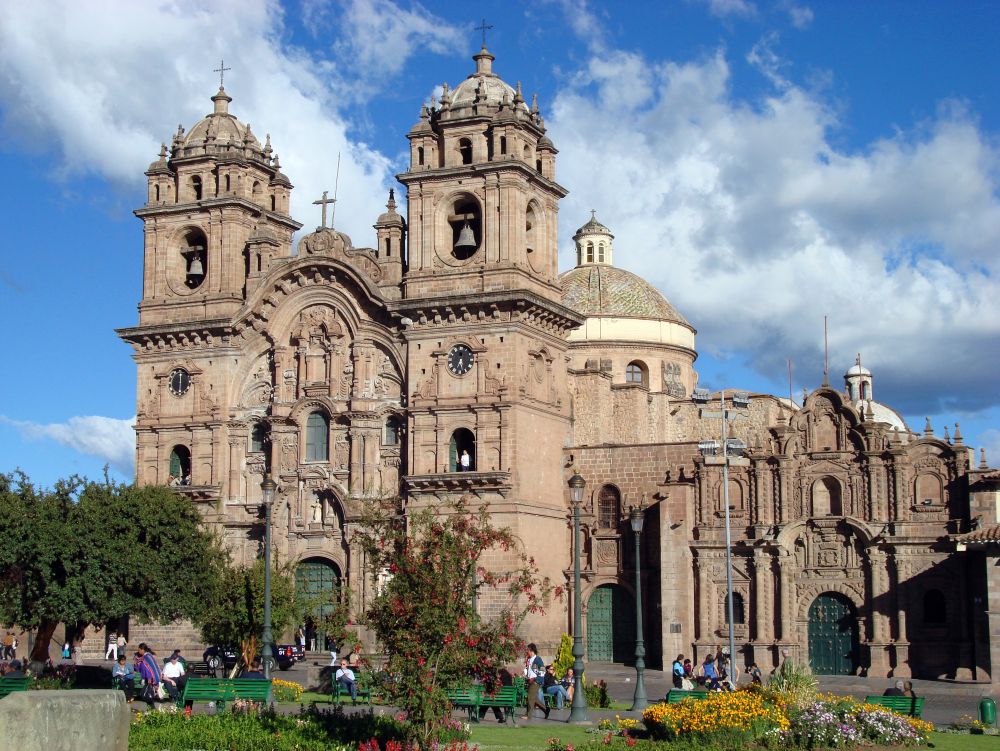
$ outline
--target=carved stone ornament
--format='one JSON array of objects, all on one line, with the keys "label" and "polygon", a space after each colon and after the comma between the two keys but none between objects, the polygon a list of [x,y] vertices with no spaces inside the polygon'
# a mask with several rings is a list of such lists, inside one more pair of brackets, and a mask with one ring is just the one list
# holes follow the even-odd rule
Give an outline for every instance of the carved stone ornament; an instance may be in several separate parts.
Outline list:
[{"label": "carved stone ornament", "polygon": [[305,255],[331,255],[342,254],[351,244],[350,238],[345,234],[329,228],[322,228],[303,238],[300,245]]}]

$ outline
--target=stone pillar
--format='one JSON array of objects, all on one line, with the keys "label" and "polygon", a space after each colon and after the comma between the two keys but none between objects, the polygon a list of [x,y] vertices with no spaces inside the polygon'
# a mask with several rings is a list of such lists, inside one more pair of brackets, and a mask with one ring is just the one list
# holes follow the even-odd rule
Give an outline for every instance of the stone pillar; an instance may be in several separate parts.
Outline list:
[{"label": "stone pillar", "polygon": [[756,642],[762,646],[773,641],[773,612],[769,606],[769,595],[773,586],[771,566],[772,562],[772,557],[769,551],[761,548],[753,549],[752,563],[754,570],[754,578],[755,612],[754,616],[755,630],[753,637]]},{"label": "stone pillar", "polygon": [[297,371],[297,392],[296,397],[301,399],[304,394],[304,388],[308,379],[307,372],[307,347],[300,345],[297,349],[298,360]]},{"label": "stone pillar", "polygon": [[239,497],[241,489],[240,476],[241,461],[240,450],[240,446],[242,439],[238,436],[230,436],[228,441],[229,445],[229,461],[228,484],[225,495],[230,499],[235,500]]},{"label": "stone pillar", "polygon": [[890,626],[891,595],[889,582],[888,559],[883,551],[871,548],[868,552],[868,561],[870,573],[870,584],[868,602],[870,613],[869,651],[870,655],[869,676],[876,677],[888,676],[890,672],[889,652]]},{"label": "stone pillar", "polygon": [[694,557],[692,561],[693,565],[696,592],[694,600],[697,616],[697,628],[696,641],[703,642],[707,640],[709,633],[709,627],[706,604],[707,596],[706,597],[705,574],[706,563],[702,561],[700,557]]},{"label": "stone pillar", "polygon": [[907,678],[912,677],[909,661],[909,643],[907,633],[907,617],[910,604],[909,591],[909,563],[897,552],[895,556],[897,608],[897,636],[894,649],[895,663],[892,673],[892,677],[899,678]]},{"label": "stone pillar", "polygon": [[792,557],[787,553],[783,555],[779,553],[777,560],[779,568],[780,623],[780,641],[784,644],[790,644],[793,640],[793,598],[791,577],[793,562]]}]

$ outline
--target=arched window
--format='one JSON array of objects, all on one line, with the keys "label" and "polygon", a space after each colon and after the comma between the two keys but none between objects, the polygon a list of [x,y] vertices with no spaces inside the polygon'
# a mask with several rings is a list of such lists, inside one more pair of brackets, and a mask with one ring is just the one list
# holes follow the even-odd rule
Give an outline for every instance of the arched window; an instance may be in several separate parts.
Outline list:
[{"label": "arched window", "polygon": [[[745,604],[742,594],[737,592],[733,592],[733,621],[734,625],[740,625],[745,624]],[[727,625],[729,624],[728,597],[727,594],[723,594],[723,601],[724,620]]]},{"label": "arched window", "polygon": [[194,200],[198,201],[202,200],[202,181],[200,176],[194,175],[191,179],[191,184]]},{"label": "arched window", "polygon": [[224,179],[225,191],[227,192],[231,191],[231,176],[227,174]]},{"label": "arched window", "polygon": [[207,240],[201,229],[193,228],[185,233],[184,244],[180,252],[184,263],[184,283],[187,288],[194,289],[202,284],[207,274]]},{"label": "arched window", "polygon": [[812,513],[813,517],[826,516],[843,516],[843,509],[841,487],[838,481],[832,477],[822,477],[814,483],[812,489]]},{"label": "arched window", "polygon": [[168,486],[191,485],[191,456],[190,451],[185,445],[175,445],[171,452],[169,462],[169,469]]},{"label": "arched window", "polygon": [[275,211],[276,207],[276,198],[274,194],[270,194],[270,205],[271,211]]},{"label": "arched window", "polygon": [[861,381],[860,387],[861,399],[865,400],[870,398],[870,388],[867,382]]},{"label": "arched window", "polygon": [[418,165],[423,165],[425,160],[424,151],[424,147],[421,146],[417,148],[417,161]]},{"label": "arched window", "polygon": [[155,193],[154,198],[155,201],[158,202],[160,201],[160,186],[158,185],[157,184],[154,188]]},{"label": "arched window", "polygon": [[586,261],[591,264],[594,260],[594,247],[592,242],[588,242],[586,246]]},{"label": "arched window", "polygon": [[250,438],[250,453],[260,453],[265,451],[265,447],[268,441],[268,429],[266,423],[262,422],[258,422],[253,425]]},{"label": "arched window", "polygon": [[500,153],[503,155],[507,154],[507,140],[506,136],[500,136],[499,142],[500,144]]},{"label": "arched window", "polygon": [[619,525],[621,500],[619,491],[614,485],[605,485],[600,490],[598,496],[598,526],[602,528],[617,529]]},{"label": "arched window", "polygon": [[937,589],[932,589],[925,592],[923,599],[923,623],[926,625],[945,625],[947,622],[947,604],[946,599],[942,591]]},{"label": "arched window", "polygon": [[327,416],[321,412],[314,412],[309,415],[306,426],[306,461],[315,462],[324,462],[328,460],[329,421]]},{"label": "arched window", "polygon": [[459,428],[454,431],[451,437],[449,449],[449,471],[453,472],[466,471],[476,471],[476,448],[475,435],[469,430],[465,428]]},{"label": "arched window", "polygon": [[538,233],[537,225],[538,221],[535,204],[529,203],[526,213],[525,221],[526,243],[526,248],[528,253],[532,253],[537,249]]},{"label": "arched window", "polygon": [[471,140],[467,138],[461,138],[458,142],[458,149],[461,160],[461,164],[465,165],[472,164],[473,156],[473,149]]},{"label": "arched window", "polygon": [[627,365],[626,369],[625,378],[626,383],[635,384],[646,384],[646,369],[644,364],[639,361],[633,361]]},{"label": "arched window", "polygon": [[536,171],[539,173],[543,172],[542,171],[542,160],[537,158],[536,163]]},{"label": "arched window", "polygon": [[924,506],[943,505],[944,499],[942,481],[936,474],[925,472],[917,476],[915,487],[916,497],[916,503]]},{"label": "arched window", "polygon": [[481,208],[478,201],[472,195],[461,195],[454,200],[451,213],[447,218],[452,234],[452,256],[459,260],[466,260],[478,251],[482,238]]},{"label": "arched window", "polygon": [[598,244],[597,263],[605,263],[605,246],[603,242]]},{"label": "arched window", "polygon": [[391,416],[386,419],[383,444],[387,446],[393,446],[398,444],[400,440],[401,428],[399,418],[395,416]]}]

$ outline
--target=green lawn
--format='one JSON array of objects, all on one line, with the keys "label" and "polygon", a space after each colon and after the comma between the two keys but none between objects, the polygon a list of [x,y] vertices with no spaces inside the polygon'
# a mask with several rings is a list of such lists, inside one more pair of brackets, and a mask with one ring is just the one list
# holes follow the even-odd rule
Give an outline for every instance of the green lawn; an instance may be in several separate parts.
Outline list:
[{"label": "green lawn", "polygon": [[939,751],[1000,751],[1000,736],[970,735],[965,734],[933,733],[931,737],[931,747]]}]

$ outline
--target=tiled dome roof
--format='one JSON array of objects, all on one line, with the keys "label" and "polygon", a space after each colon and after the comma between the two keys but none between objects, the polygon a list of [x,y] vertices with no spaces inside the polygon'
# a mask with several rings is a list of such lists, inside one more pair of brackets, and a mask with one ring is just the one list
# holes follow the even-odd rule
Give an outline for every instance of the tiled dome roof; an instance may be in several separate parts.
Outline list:
[{"label": "tiled dome roof", "polygon": [[579,266],[560,275],[563,304],[585,316],[627,317],[653,319],[674,322],[690,327],[689,322],[650,284],[634,273],[608,265],[594,264]]}]

